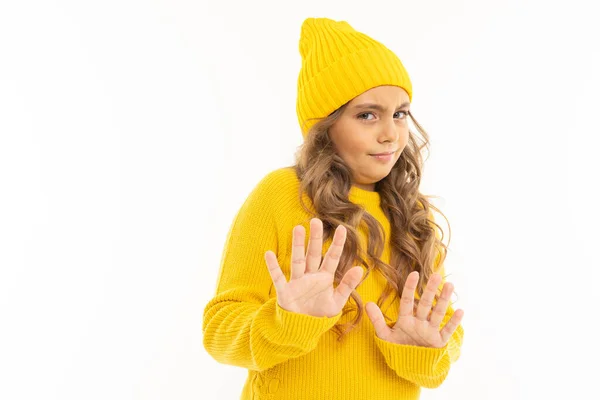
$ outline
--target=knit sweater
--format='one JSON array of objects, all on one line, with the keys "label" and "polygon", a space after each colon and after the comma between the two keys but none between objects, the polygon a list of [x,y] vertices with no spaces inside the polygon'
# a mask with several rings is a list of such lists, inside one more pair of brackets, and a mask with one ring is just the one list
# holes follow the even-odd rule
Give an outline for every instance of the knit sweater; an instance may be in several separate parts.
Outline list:
[{"label": "knit sweater", "polygon": [[[267,250],[273,251],[285,276],[289,281],[292,232],[295,225],[303,225],[309,238],[311,216],[301,207],[298,197],[299,181],[293,169],[286,167],[270,172],[256,185],[235,216],[225,241],[215,294],[205,307],[203,319],[203,344],[206,350],[217,362],[248,369],[248,375],[241,393],[241,400],[261,399],[314,400],[382,400],[419,399],[421,387],[433,388],[439,387],[448,375],[451,364],[459,358],[464,329],[459,325],[444,348],[432,348],[387,342],[378,337],[365,311],[359,325],[342,341],[337,341],[337,333],[331,328],[338,322],[349,322],[355,318],[355,313],[330,317],[317,317],[288,311],[280,307],[264,256]],[[348,195],[349,201],[362,207],[382,224],[385,232],[385,246],[381,259],[390,263],[390,225],[380,206],[380,193],[352,186]],[[365,305],[369,300],[376,303],[386,284],[386,278],[374,268],[367,277],[356,289]],[[399,296],[392,296],[394,300],[381,310],[395,322],[399,311]],[[358,229],[362,246],[366,245],[367,231]],[[444,276],[444,269],[437,256],[435,270]],[[454,310],[450,305],[441,326],[450,318]],[[303,192],[305,203],[313,210],[310,198]],[[331,244],[330,239],[324,242],[323,256]]]}]

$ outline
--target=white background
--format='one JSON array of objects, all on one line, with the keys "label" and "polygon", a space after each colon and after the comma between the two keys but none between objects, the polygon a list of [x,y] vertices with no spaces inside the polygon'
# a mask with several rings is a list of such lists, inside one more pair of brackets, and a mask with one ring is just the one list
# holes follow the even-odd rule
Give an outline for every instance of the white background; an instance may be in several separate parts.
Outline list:
[{"label": "white background", "polygon": [[422,399],[493,399],[574,398],[597,392],[597,336],[599,260],[598,129],[599,54],[593,9],[574,2],[524,1],[360,1],[238,2],[161,1],[2,1],[0,15],[0,399],[238,399],[247,371],[215,362],[202,347],[202,311],[214,292],[224,238],[237,210],[256,183],[269,171],[290,164],[302,138],[295,114],[296,86],[300,63],[298,44],[301,22],[309,16],[344,20],[392,49],[402,60],[414,83],[413,112],[431,136],[431,154],[425,165],[422,193],[441,196],[436,203],[451,221],[452,237],[446,267],[458,293],[456,306],[464,310],[465,340],[461,357],[440,389],[424,389]]}]

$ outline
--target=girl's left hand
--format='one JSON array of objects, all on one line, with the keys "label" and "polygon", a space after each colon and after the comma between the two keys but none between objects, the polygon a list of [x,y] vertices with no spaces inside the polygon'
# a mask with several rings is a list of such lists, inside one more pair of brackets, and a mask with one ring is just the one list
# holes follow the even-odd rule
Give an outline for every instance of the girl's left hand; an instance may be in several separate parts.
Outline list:
[{"label": "girl's left hand", "polygon": [[391,343],[438,348],[444,347],[460,323],[464,314],[462,309],[456,310],[440,332],[440,325],[445,315],[454,286],[450,282],[445,283],[440,296],[433,311],[431,309],[436,291],[442,280],[441,274],[434,273],[430,278],[418,305],[415,315],[413,315],[414,301],[414,294],[417,286],[419,275],[417,271],[413,271],[408,276],[401,296],[398,320],[392,329],[388,326],[379,307],[374,303],[370,302],[365,305],[366,312],[374,327],[378,337]]}]

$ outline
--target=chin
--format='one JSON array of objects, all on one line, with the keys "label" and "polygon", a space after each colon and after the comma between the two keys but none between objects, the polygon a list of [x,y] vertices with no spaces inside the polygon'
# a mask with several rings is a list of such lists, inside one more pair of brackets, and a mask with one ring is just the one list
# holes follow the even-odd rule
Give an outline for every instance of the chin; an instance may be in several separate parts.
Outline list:
[{"label": "chin", "polygon": [[377,176],[379,177],[374,177],[370,179],[369,178],[369,182],[372,184],[375,184],[387,177],[389,174],[388,172],[388,174]]}]

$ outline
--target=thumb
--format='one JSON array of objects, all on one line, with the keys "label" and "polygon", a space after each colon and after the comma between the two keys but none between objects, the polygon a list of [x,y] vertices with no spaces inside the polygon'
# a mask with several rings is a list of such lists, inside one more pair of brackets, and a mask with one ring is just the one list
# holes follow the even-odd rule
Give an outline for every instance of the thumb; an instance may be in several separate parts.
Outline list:
[{"label": "thumb", "polygon": [[391,329],[389,327],[386,323],[383,315],[380,309],[376,304],[372,302],[368,302],[365,306],[366,312],[374,327],[376,333],[379,338],[384,339],[388,336]]}]

